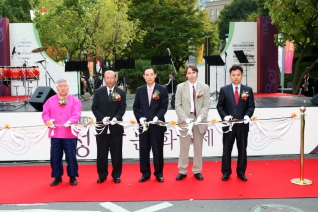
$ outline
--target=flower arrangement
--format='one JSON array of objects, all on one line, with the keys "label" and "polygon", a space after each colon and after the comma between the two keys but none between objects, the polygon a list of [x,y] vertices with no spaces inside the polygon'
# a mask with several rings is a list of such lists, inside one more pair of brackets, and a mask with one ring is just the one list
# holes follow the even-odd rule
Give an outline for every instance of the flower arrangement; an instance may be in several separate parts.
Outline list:
[{"label": "flower arrangement", "polygon": [[257,116],[253,116],[251,119],[252,121],[256,121],[257,120]]},{"label": "flower arrangement", "polygon": [[90,125],[94,124],[94,123],[93,119],[89,119],[88,124]]},{"label": "flower arrangement", "polygon": [[111,95],[112,101],[118,102],[121,101],[121,97],[119,93],[115,92],[114,91]]},{"label": "flower arrangement", "polygon": [[197,97],[198,99],[204,95],[205,94],[199,91]]},{"label": "flower arrangement", "polygon": [[241,95],[241,99],[245,100],[249,97],[249,93],[248,92],[243,90],[242,94]]},{"label": "flower arrangement", "polygon": [[291,115],[291,118],[293,118],[297,117],[297,115],[294,111]]},{"label": "flower arrangement", "polygon": [[170,122],[171,125],[176,126],[177,124],[177,122],[173,120]]},{"label": "flower arrangement", "polygon": [[156,100],[160,99],[160,93],[158,89],[156,90],[155,91],[152,95],[152,99]]},{"label": "flower arrangement", "polygon": [[136,121],[132,119],[130,121],[131,124],[136,124]]},{"label": "flower arrangement", "polygon": [[5,123],[3,128],[6,129],[10,129],[10,125],[7,123]]},{"label": "flower arrangement", "polygon": [[210,121],[212,124],[213,124],[217,122],[217,120],[215,118]]},{"label": "flower arrangement", "polygon": [[67,103],[67,101],[65,97],[63,97],[63,98],[59,100],[59,105],[62,106],[66,105]]}]

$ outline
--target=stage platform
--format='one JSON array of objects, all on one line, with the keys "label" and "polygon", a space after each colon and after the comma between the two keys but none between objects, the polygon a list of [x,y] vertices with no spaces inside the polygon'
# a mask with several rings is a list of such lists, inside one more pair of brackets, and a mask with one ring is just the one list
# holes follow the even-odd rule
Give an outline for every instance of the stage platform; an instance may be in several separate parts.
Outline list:
[{"label": "stage platform", "polygon": [[[256,93],[255,96],[255,104],[256,108],[269,108],[292,107],[299,107],[303,106],[307,108],[308,107],[318,107],[318,105],[315,105],[310,101],[311,97],[300,96],[283,93],[266,93],[262,94]],[[16,102],[16,96],[8,97],[0,97],[0,112],[37,112],[37,110],[33,108],[33,106],[28,103],[28,99],[24,102],[24,96],[19,96],[19,102]],[[90,94],[86,92],[85,94],[79,97],[82,102],[82,111],[91,111],[92,100]],[[132,111],[134,100],[134,94],[127,94],[127,101],[126,99],[127,107],[127,111]],[[210,109],[216,109],[217,101],[214,96],[211,96]],[[171,106],[171,97],[169,100],[169,105],[168,110],[175,110]]]}]

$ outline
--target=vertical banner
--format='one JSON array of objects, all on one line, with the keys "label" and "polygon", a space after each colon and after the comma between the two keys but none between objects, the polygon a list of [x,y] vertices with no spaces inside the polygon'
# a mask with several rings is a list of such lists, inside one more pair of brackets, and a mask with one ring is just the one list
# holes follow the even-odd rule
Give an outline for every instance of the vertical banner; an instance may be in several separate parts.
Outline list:
[{"label": "vertical banner", "polygon": [[292,74],[292,68],[294,53],[294,44],[288,41],[286,41],[284,49],[284,73],[287,74]]},{"label": "vertical banner", "polygon": [[7,18],[0,18],[0,56],[1,54],[0,61],[0,66],[10,66],[10,54],[9,35],[9,19]]},{"label": "vertical banner", "polygon": [[0,96],[10,96],[11,94],[11,82],[7,81],[3,81],[1,80],[7,76],[4,75],[6,75],[1,66],[10,66],[10,49],[9,30],[9,19],[7,18],[0,18],[0,81]]},{"label": "vertical banner", "polygon": [[278,33],[277,28],[271,24],[271,18],[266,16],[257,18],[258,46],[257,53],[258,51],[258,69],[257,67],[258,75],[257,82],[258,92],[263,93],[273,93],[278,91],[278,62],[277,64],[278,56],[278,48],[274,41],[274,35]]}]

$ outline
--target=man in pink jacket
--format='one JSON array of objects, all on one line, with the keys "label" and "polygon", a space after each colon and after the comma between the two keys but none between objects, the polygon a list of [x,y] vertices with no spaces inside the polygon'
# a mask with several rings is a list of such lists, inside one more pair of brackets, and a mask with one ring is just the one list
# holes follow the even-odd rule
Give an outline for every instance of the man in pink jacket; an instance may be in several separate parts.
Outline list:
[{"label": "man in pink jacket", "polygon": [[70,178],[70,184],[74,186],[77,185],[77,181],[75,177],[78,177],[78,165],[76,157],[77,136],[73,135],[71,129],[70,125],[73,123],[78,123],[79,119],[80,119],[82,106],[81,101],[77,98],[69,94],[69,87],[68,83],[65,79],[61,79],[57,81],[57,87],[58,94],[51,97],[47,100],[43,106],[43,110],[42,117],[43,120],[49,128],[49,136],[51,139],[50,158],[50,162],[52,170],[51,177],[55,178],[51,185],[51,186],[55,186],[62,182],[63,168],[63,163],[62,159],[64,150],[65,154],[65,158],[68,165],[67,168],[67,173]]}]

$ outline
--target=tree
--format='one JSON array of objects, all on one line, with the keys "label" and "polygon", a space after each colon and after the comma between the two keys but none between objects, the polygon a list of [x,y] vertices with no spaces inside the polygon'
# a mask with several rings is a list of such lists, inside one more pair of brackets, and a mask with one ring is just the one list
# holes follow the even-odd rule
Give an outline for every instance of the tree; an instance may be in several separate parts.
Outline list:
[{"label": "tree", "polygon": [[300,68],[300,63],[304,57],[307,51],[313,46],[318,47],[318,5],[316,1],[312,0],[265,0],[265,8],[269,8],[269,13],[273,23],[278,29],[280,36],[276,35],[275,39],[278,46],[284,46],[287,40],[293,42],[300,51],[300,55],[296,62],[294,71],[293,86],[293,93],[297,94],[301,85],[302,80],[305,74],[311,70],[318,62],[318,59],[307,69],[304,72],[300,73],[299,66]]},{"label": "tree", "polygon": [[249,15],[257,11],[257,5],[254,1],[248,0],[234,0],[229,4],[225,5],[223,9],[221,11],[219,16],[218,25],[219,37],[221,40],[225,40],[226,36],[229,32],[229,23],[232,22],[242,22],[247,21]]},{"label": "tree", "polygon": [[31,18],[30,11],[31,7],[29,1],[30,0],[0,0],[0,17],[5,17],[9,19],[11,23],[31,23]]},{"label": "tree", "polygon": [[81,55],[87,55],[93,57],[97,56],[106,59],[111,59],[114,57],[113,50],[120,54],[125,43],[131,38],[136,38],[135,33],[138,28],[138,21],[129,21],[126,13],[127,7],[124,3],[120,3],[110,0],[57,0],[53,1],[41,0],[31,0],[34,8],[36,18],[34,19],[42,41],[45,45],[49,46],[53,49],[53,53],[61,58],[66,58],[67,53],[69,59],[73,60],[80,59]]},{"label": "tree", "polygon": [[204,42],[205,37],[211,37],[211,49],[215,49],[217,45],[217,29],[208,18],[207,14],[195,7],[196,1],[194,0],[133,0],[129,6],[129,13],[130,20],[139,20],[141,29],[147,32],[143,37],[143,42],[133,42],[132,46],[142,59],[149,59],[153,56],[163,56],[168,55],[167,49],[171,50],[171,55],[173,59],[176,70],[179,70],[185,63],[190,55],[196,55],[195,51],[197,47],[201,46]]}]

